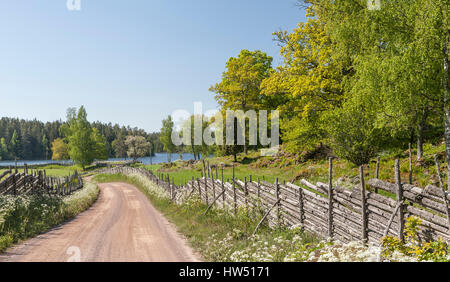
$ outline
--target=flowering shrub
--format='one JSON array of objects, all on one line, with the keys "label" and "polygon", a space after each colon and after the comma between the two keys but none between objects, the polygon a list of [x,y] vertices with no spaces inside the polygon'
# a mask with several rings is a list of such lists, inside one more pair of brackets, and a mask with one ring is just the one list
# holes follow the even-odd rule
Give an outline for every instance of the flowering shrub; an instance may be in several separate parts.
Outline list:
[{"label": "flowering shrub", "polygon": [[140,182],[141,186],[141,187],[145,187],[148,193],[149,193],[153,196],[162,199],[170,199],[170,197],[169,193],[161,187],[157,185],[141,174],[130,174],[129,177],[133,178],[139,182]]},{"label": "flowering shrub", "polygon": [[231,232],[227,233],[225,237],[219,238],[218,234],[212,235],[211,239],[206,243],[206,247],[204,251],[204,256],[212,261],[235,262],[267,262],[276,261],[281,262],[304,261],[308,258],[310,254],[322,246],[320,244],[316,244],[313,238],[309,237],[298,228],[283,230],[273,230],[274,236],[270,233],[266,233],[251,235],[247,237],[243,231],[235,228]]},{"label": "flowering shrub", "polygon": [[66,197],[42,194],[14,196],[9,195],[5,196],[0,196],[0,253],[17,241],[31,237],[43,232],[56,225],[72,217],[86,209],[96,200],[99,192],[97,185],[93,183],[86,183],[85,187]]},{"label": "flowering shrub", "polygon": [[450,261],[449,250],[449,245],[441,239],[431,242],[423,242],[419,236],[419,228],[421,224],[421,220],[416,217],[409,217],[406,221],[405,225],[404,236],[405,239],[403,243],[399,238],[391,236],[382,237],[382,243],[383,249],[381,255],[385,260],[394,261],[398,261],[398,256],[407,256],[416,261]]}]

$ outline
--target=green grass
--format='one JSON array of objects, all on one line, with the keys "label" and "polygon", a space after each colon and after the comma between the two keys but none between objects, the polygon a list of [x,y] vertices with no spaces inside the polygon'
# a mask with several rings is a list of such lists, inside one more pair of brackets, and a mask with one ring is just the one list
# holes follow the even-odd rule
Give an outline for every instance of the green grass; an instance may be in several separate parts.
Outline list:
[{"label": "green grass", "polygon": [[[207,206],[194,198],[181,205],[175,205],[166,197],[161,197],[159,193],[154,192],[158,187],[144,178],[123,176],[119,174],[113,175],[100,175],[93,177],[96,182],[125,182],[133,185],[143,192],[155,207],[177,226],[178,230],[187,237],[192,247],[201,253],[205,261],[232,261],[242,252],[246,252],[250,257],[246,259],[239,256],[240,261],[260,261],[264,260],[277,261],[282,261],[293,254],[301,253],[296,260],[305,260],[307,255],[318,247],[318,240],[313,236],[295,229],[291,230],[282,228],[276,229],[271,229],[266,225],[262,225],[256,237],[251,236],[262,215],[262,211],[241,209],[236,217],[227,214],[219,209],[212,209],[207,215],[203,214]],[[262,251],[266,248],[271,250]]]},{"label": "green grass", "polygon": [[[77,171],[78,173],[82,173],[86,172],[89,173],[94,171],[97,167],[95,166],[91,166],[87,167],[85,171],[82,170],[81,166],[75,165],[70,166],[52,165],[46,165],[48,166],[44,166],[36,167],[30,166],[28,167],[28,171],[33,170],[45,170],[47,176],[56,177],[63,177],[67,176],[72,175]],[[17,169],[19,173],[23,173],[24,172],[24,168],[22,167]],[[0,174],[8,170],[6,169],[0,169]]]},{"label": "green grass", "polygon": [[[261,179],[274,183],[277,177],[280,182],[287,181],[298,184],[300,180],[304,178],[313,183],[318,181],[328,183],[328,160],[312,160],[296,164],[294,160],[286,157],[275,158],[271,157],[260,157],[257,152],[251,152],[245,157],[241,154],[238,158],[238,163],[235,163],[235,178],[243,181],[246,176],[248,181],[251,174],[253,181]],[[420,187],[424,187],[429,184],[437,185],[437,175],[434,160],[434,154],[440,155],[441,161],[441,170],[443,175],[446,175],[446,165],[443,158],[443,153],[445,149],[445,145],[441,144],[436,146],[427,143],[424,147],[424,157],[417,162],[415,148],[413,151],[413,184]],[[160,173],[169,174],[175,181],[175,185],[182,185],[194,177],[195,179],[201,177],[202,165],[200,161],[193,165],[186,162],[177,161],[169,165],[138,165],[154,172],[155,174]],[[392,182],[395,182],[394,173],[394,163],[396,157],[400,159],[401,176],[404,182],[408,182],[409,172],[409,160],[407,151],[401,152],[387,152],[380,154],[381,159],[379,175],[380,179]],[[346,160],[335,159],[333,169],[333,182],[336,183],[339,178],[352,187],[351,180],[355,178],[359,178],[359,168]],[[212,165],[220,164],[225,164],[224,173],[224,180],[232,179],[232,163],[233,157],[219,157],[206,159]],[[376,157],[369,164],[364,166],[366,181],[375,177]],[[220,168],[218,172],[219,180],[221,177]],[[214,169],[214,178],[216,174]]]}]

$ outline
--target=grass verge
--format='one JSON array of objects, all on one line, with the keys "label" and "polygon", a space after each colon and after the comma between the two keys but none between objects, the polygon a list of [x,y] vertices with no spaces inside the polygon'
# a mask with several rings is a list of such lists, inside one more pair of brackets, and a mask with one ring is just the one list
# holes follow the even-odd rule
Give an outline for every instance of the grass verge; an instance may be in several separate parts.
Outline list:
[{"label": "grass verge", "polygon": [[[402,251],[389,245],[391,254],[385,255],[386,246],[368,245],[358,241],[351,242],[344,244],[327,240],[320,241],[317,237],[302,231],[297,227],[270,229],[267,225],[263,225],[256,236],[251,235],[262,216],[262,211],[257,209],[253,210],[239,209],[237,216],[231,216],[220,209],[212,209],[207,215],[203,215],[207,207],[193,196],[182,204],[171,203],[168,195],[163,188],[159,187],[141,175],[126,176],[119,174],[114,175],[98,175],[94,179],[99,182],[125,182],[135,186],[146,195],[153,205],[178,227],[179,231],[187,237],[192,247],[201,253],[205,261],[222,262],[295,262],[303,261],[314,262],[369,262],[382,261],[409,262],[424,261],[420,256]],[[426,261],[435,261],[450,260],[450,255],[445,251],[441,251],[434,257],[427,254],[431,251],[432,254],[437,253],[429,248],[437,243],[426,244],[427,256],[423,256]]]},{"label": "grass verge", "polygon": [[119,174],[112,175],[99,175],[93,178],[98,182],[125,182],[135,186],[146,195],[153,205],[173,223],[177,226],[179,231],[187,237],[192,247],[201,253],[205,261],[253,261],[257,262],[266,261],[302,261],[307,260],[312,252],[322,247],[324,243],[320,243],[318,239],[308,233],[302,232],[297,228],[288,229],[284,228],[270,229],[266,224],[260,228],[257,235],[251,236],[262,215],[262,211],[240,209],[236,217],[229,215],[220,209],[212,209],[207,215],[203,214],[207,206],[194,197],[180,205],[172,203],[163,189],[143,177],[138,175],[126,176]]},{"label": "grass verge", "polygon": [[6,249],[14,244],[42,233],[59,224],[72,218],[90,207],[96,200],[99,194],[99,189],[95,183],[91,182],[86,182],[83,188],[66,197],[42,195],[16,196],[0,196],[0,253],[4,252]]}]

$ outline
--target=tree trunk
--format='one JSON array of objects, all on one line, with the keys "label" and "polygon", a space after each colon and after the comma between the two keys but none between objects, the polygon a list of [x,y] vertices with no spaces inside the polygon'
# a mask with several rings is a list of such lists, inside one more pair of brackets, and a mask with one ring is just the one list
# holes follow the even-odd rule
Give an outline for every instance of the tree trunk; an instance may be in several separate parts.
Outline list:
[{"label": "tree trunk", "polygon": [[194,145],[193,144],[195,143],[192,142],[191,146],[194,157],[195,162],[197,159],[197,158]]},{"label": "tree trunk", "polygon": [[423,127],[424,127],[422,123],[419,123],[417,127],[417,160],[420,160],[423,156]]},{"label": "tree trunk", "polygon": [[[447,43],[448,45],[448,38],[444,45],[443,51],[444,59],[444,82],[443,80],[444,86],[444,110],[445,114],[444,129],[444,134],[446,147],[445,152],[446,150],[446,157],[448,176],[450,176],[450,109],[448,104],[450,96],[450,88],[449,73],[448,48]],[[448,187],[450,187],[450,177],[448,177]]]},{"label": "tree trunk", "polygon": [[424,108],[422,112],[422,116],[420,121],[417,126],[417,160],[421,159],[423,156],[423,150],[424,138],[423,133],[424,135],[424,130],[426,123],[428,112],[426,108]]}]

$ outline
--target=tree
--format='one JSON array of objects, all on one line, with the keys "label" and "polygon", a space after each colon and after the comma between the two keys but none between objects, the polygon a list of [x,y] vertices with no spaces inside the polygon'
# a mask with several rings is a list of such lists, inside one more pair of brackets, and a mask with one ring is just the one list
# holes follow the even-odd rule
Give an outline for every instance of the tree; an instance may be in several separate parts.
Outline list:
[{"label": "tree", "polygon": [[42,137],[41,141],[43,153],[45,156],[46,161],[48,159],[49,147],[48,149],[49,143],[49,142],[45,134],[42,134]]},{"label": "tree", "polygon": [[66,160],[70,158],[67,144],[60,138],[58,138],[54,140],[51,145],[52,155],[52,160]]},{"label": "tree", "polygon": [[435,119],[437,113],[443,108],[445,113],[448,108],[445,94],[448,83],[448,72],[445,68],[447,57],[445,50],[449,43],[448,14],[449,0],[382,1],[381,10],[369,10],[363,1],[350,0],[308,0],[318,17],[323,22],[326,34],[333,43],[331,57],[334,62],[344,62],[343,72],[350,73],[343,81],[344,99],[348,101],[352,100],[365,109],[376,114],[372,116],[374,126],[390,133],[392,138],[390,144],[394,147],[396,141],[408,136],[408,142],[417,135],[418,158],[422,155],[423,134],[424,128],[431,119],[438,121],[448,118],[448,122],[444,124],[445,137],[447,141],[447,160],[450,165],[450,114]]},{"label": "tree", "polygon": [[207,116],[202,115],[191,115],[189,119],[185,120],[182,124],[182,131],[181,135],[185,132],[190,136],[182,136],[180,137],[184,139],[184,144],[189,144],[182,149],[193,154],[195,160],[199,159],[208,155],[209,149],[203,137],[200,144],[195,144],[195,120],[198,119],[201,123],[201,128],[202,138],[204,133],[208,134],[208,125],[209,125]]},{"label": "tree", "polygon": [[153,164],[152,159],[154,155],[155,157],[155,148],[154,144],[150,138],[149,142],[150,146],[149,147],[150,166],[151,165]]},{"label": "tree", "polygon": [[14,132],[11,138],[8,151],[9,151],[12,158],[17,158],[19,157],[20,149],[20,142],[17,131],[15,129]]},{"label": "tree", "polygon": [[5,138],[0,138],[0,160],[2,160],[7,159],[9,155],[8,148],[6,144],[6,142]]},{"label": "tree", "polygon": [[139,157],[143,157],[147,155],[150,151],[151,149],[151,144],[144,138],[146,137],[138,136],[127,136],[125,140],[125,144],[128,148],[127,153],[128,157],[132,158],[135,162]]},{"label": "tree", "polygon": [[172,118],[169,114],[168,118],[163,120],[162,122],[162,126],[161,131],[160,140],[164,147],[164,150],[167,152],[168,162],[171,162],[171,154],[175,152],[176,148],[172,140],[172,133],[174,129],[174,121],[173,123]]},{"label": "tree", "polygon": [[324,119],[329,113],[341,107],[344,94],[341,85],[344,75],[342,70],[346,66],[339,60],[332,60],[332,53],[334,44],[325,31],[325,23],[318,16],[310,6],[307,10],[307,22],[299,23],[297,28],[291,33],[280,31],[273,34],[281,47],[281,54],[283,58],[283,64],[266,79],[262,83],[262,93],[268,96],[277,98],[276,109],[280,111],[281,119],[281,129],[283,133],[283,141],[289,151],[295,152],[309,151],[314,149],[319,145],[327,141],[328,133],[325,127],[327,123]]},{"label": "tree", "polygon": [[[216,100],[222,108],[223,111],[228,110],[241,110],[245,113],[249,110],[259,110],[264,103],[265,98],[261,93],[261,82],[268,77],[272,70],[272,62],[273,58],[264,53],[259,50],[254,51],[242,50],[237,58],[231,57],[226,64],[226,70],[222,75],[222,82],[210,87],[210,91],[214,92]],[[244,153],[247,154],[247,140],[244,141]]]},{"label": "tree", "polygon": [[117,138],[112,143],[112,148],[113,148],[115,153],[115,157],[119,158],[123,158],[127,156],[127,146],[125,143],[125,139],[123,135],[121,134],[119,134]]},{"label": "tree", "polygon": [[107,159],[106,142],[104,137],[99,133],[98,129],[93,129],[87,119],[87,114],[84,107],[82,105],[76,114],[75,108],[69,108],[67,114],[67,124],[63,125],[62,130],[63,134],[68,145],[70,159],[76,163],[81,165],[84,171],[86,166],[91,164],[96,159]]}]

